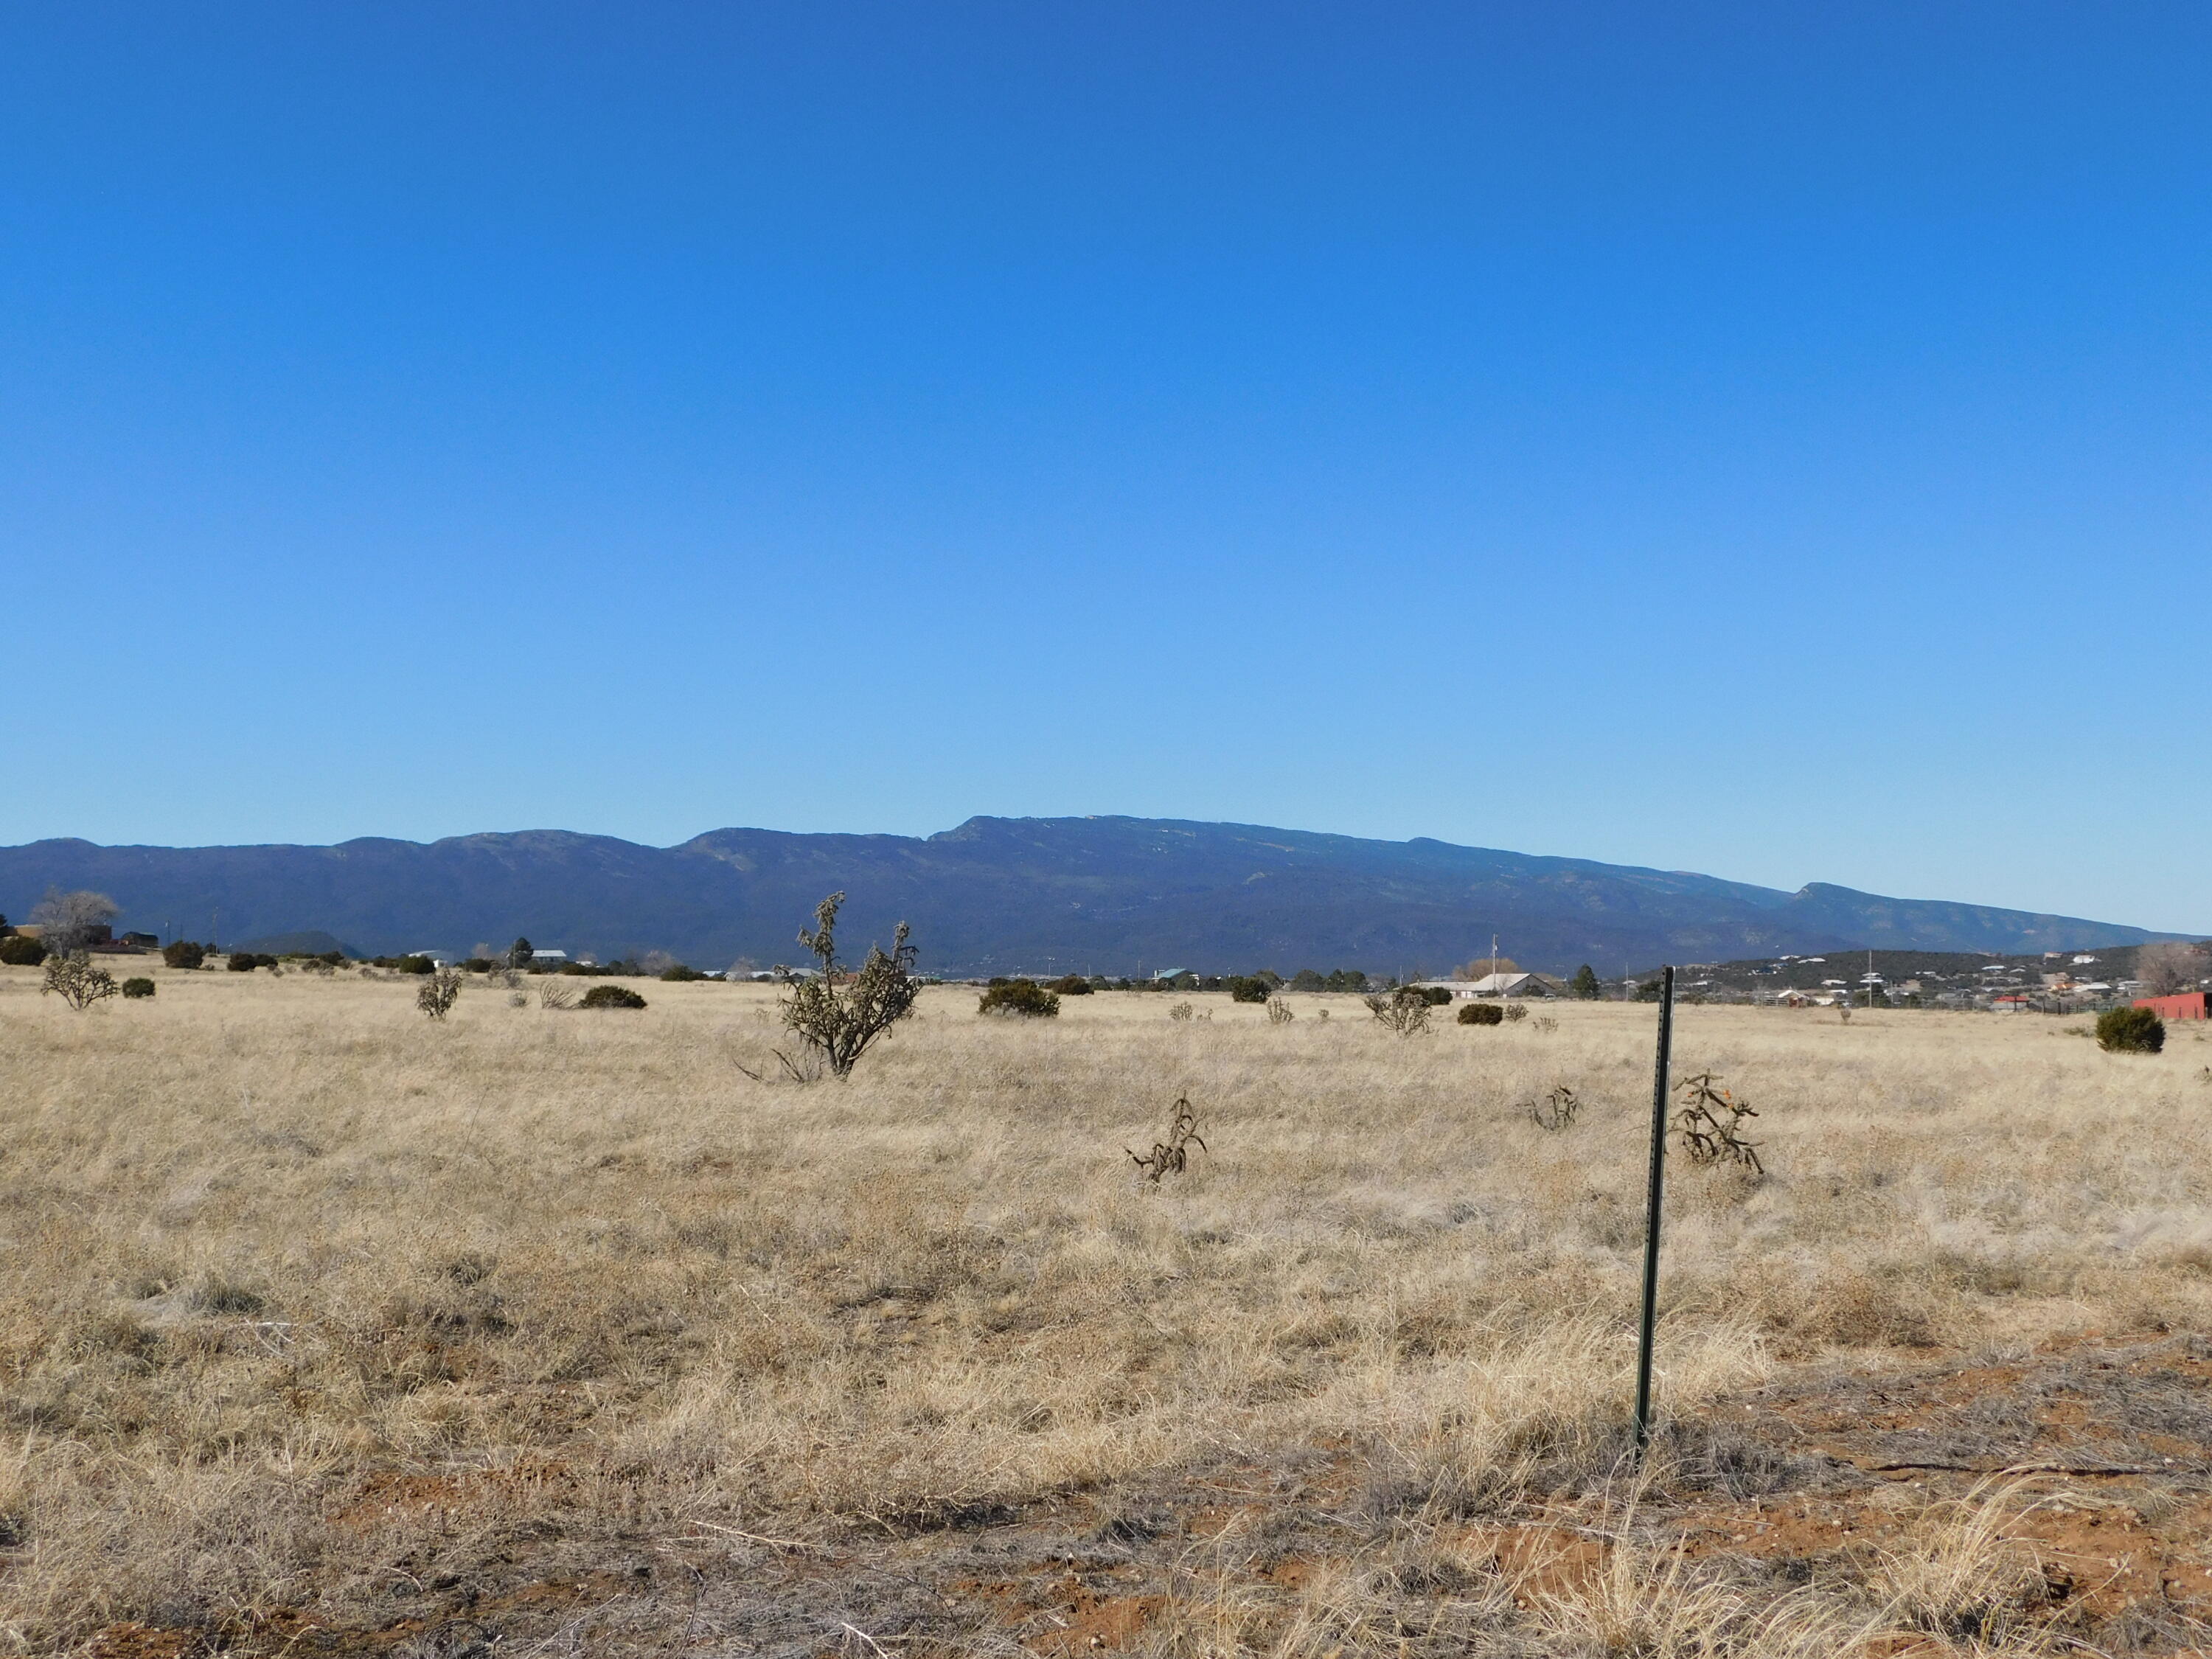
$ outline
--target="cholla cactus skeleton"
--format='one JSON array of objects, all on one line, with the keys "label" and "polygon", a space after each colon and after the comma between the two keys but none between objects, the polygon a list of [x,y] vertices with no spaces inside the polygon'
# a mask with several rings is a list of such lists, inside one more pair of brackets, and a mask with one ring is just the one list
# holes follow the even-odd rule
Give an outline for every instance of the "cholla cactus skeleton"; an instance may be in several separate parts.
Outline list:
[{"label": "cholla cactus skeleton", "polygon": [[1187,1095],[1177,1099],[1165,1140],[1155,1142],[1149,1154],[1141,1157],[1125,1146],[1125,1152],[1148,1180],[1157,1185],[1166,1173],[1182,1173],[1188,1166],[1188,1148],[1194,1145],[1201,1150],[1211,1151],[1197,1131],[1197,1121]]},{"label": "cholla cactus skeleton", "polygon": [[1542,1102],[1532,1103],[1527,1108],[1530,1117],[1539,1127],[1552,1132],[1560,1131],[1572,1125],[1578,1113],[1581,1103],[1574,1090],[1566,1085],[1559,1085],[1551,1090]]},{"label": "cholla cactus skeleton", "polygon": [[1765,1173],[1754,1144],[1741,1133],[1743,1119],[1758,1116],[1756,1110],[1719,1085],[1719,1077],[1709,1072],[1681,1080],[1674,1088],[1682,1098],[1676,1109],[1671,1127],[1681,1137],[1684,1151],[1693,1164],[1710,1165],[1726,1161],[1736,1163],[1759,1175]]}]

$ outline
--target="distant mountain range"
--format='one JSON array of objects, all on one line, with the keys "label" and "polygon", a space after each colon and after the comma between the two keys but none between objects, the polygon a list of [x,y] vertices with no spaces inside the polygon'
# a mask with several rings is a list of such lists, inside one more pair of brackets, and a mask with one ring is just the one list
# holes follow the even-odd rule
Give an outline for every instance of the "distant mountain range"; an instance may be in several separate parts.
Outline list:
[{"label": "distant mountain range", "polygon": [[1102,817],[1043,819],[977,818],[927,838],[722,829],[665,849],[562,830],[480,834],[422,843],[365,838],[334,846],[108,847],[55,839],[0,850],[0,910],[20,920],[49,886],[105,891],[124,908],[118,927],[229,941],[316,932],[371,954],[504,944],[522,934],[539,946],[607,955],[659,948],[700,967],[801,961],[794,935],[827,892],[849,893],[841,937],[854,960],[902,918],[911,921],[925,969],[947,974],[1332,969],[1437,972],[1498,946],[1523,966],[1565,974],[1587,961],[1608,975],[1632,966],[1860,947],[2005,952],[2092,949],[2173,937],[2116,924],[1945,902],[1889,898],[1818,883],[1792,893],[1700,875],[1462,847],[1424,838],[1396,842],[1237,824]]}]

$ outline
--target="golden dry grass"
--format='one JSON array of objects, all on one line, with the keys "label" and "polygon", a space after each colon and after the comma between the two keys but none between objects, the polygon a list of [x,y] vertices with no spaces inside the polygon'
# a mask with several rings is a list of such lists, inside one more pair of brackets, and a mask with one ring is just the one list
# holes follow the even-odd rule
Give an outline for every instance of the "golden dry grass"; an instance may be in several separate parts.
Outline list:
[{"label": "golden dry grass", "polygon": [[[846,1085],[752,1082],[775,1030],[770,993],[722,984],[651,985],[643,1014],[548,1012],[474,983],[443,1025],[418,1015],[409,982],[160,972],[157,999],[74,1014],[14,969],[0,975],[0,1065],[11,1121],[0,1156],[1,1635],[21,1651],[53,1650],[117,1620],[205,1628],[282,1606],[340,1615],[499,1536],[548,1528],[574,1545],[699,1524],[803,1544],[868,1528],[896,1533],[1056,1490],[1102,1489],[1208,1462],[1349,1449],[1409,1513],[1454,1514],[1612,1476],[1623,1448],[1653,1022],[1649,1008],[1574,1004],[1516,1025],[1391,1037],[1351,999],[1293,997],[1294,1024],[1206,997],[1207,1020],[1172,1022],[1161,996],[1070,998],[1057,1022],[979,1021],[972,992],[943,989]],[[1717,1071],[1759,1105],[1770,1180],[1677,1167],[1672,1176],[1662,1396],[1678,1417],[1792,1360],[1835,1352],[1873,1365],[1917,1344],[1968,1349],[2203,1322],[2212,1286],[2209,1042],[2182,1028],[2161,1057],[2115,1057],[2038,1018],[1685,1008],[1678,1017],[1680,1066]],[[1881,1621],[1805,1599],[1757,1601],[1624,1547],[1614,1574],[1524,1610],[1545,1651],[1844,1651]],[[1405,1567],[1334,1569],[1265,1650],[1355,1652],[1360,1574]],[[1979,1571],[1955,1528],[1884,1568],[1899,1606]],[[1211,1151],[1155,1189],[1129,1165],[1188,1092]],[[1544,1133],[1524,1104],[1565,1081],[1588,1103],[1571,1129]],[[1155,1636],[1162,1651],[1255,1651],[1254,1641]],[[1468,1602],[1488,1620],[1514,1595],[1494,1583]]]}]

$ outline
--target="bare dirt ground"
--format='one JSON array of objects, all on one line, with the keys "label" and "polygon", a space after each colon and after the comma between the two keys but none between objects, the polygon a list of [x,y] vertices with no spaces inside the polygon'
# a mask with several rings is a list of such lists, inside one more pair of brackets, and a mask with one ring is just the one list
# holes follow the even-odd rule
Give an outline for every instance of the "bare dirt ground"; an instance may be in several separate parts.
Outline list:
[{"label": "bare dirt ground", "polygon": [[[755,1083],[775,1025],[761,992],[652,984],[642,1015],[555,1013],[478,987],[437,1027],[398,981],[167,975],[156,1002],[70,1014],[12,970],[0,988],[0,1055],[19,1122],[0,1163],[0,1631],[16,1651],[110,1654],[1772,1654],[2206,1650],[2212,1622],[2212,1044],[2186,1030],[2155,1060],[2105,1055],[2055,1020],[1684,1009],[1682,1060],[1723,1071],[1757,1102],[1768,1174],[1674,1170],[1659,1445],[1640,1478],[1624,1460],[1650,1011],[1570,1006],[1503,1029],[1389,1036],[1351,999],[1300,999],[1289,1027],[1212,998],[1177,1022],[1158,995],[1078,1000],[1051,1025],[982,1021],[951,990],[848,1085]],[[1127,1163],[1188,1091],[1213,1151],[1154,1189]],[[1573,1127],[1548,1133],[1525,1109],[1561,1081],[1589,1103]]]}]

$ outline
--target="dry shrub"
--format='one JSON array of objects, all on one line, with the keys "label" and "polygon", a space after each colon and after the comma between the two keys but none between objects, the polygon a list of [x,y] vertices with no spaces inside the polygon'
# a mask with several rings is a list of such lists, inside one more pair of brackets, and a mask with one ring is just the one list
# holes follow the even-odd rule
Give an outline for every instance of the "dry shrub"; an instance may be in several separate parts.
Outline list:
[{"label": "dry shrub", "polygon": [[449,968],[434,972],[424,979],[417,992],[417,1008],[434,1021],[443,1021],[457,1001],[462,988],[464,975],[458,969]]},{"label": "dry shrub", "polygon": [[117,994],[118,988],[113,977],[103,969],[92,964],[88,951],[78,950],[46,957],[40,994],[58,994],[73,1011],[82,1012],[94,1003]]},{"label": "dry shrub", "polygon": [[1402,1037],[1428,1032],[1431,1005],[1419,988],[1402,985],[1387,994],[1369,995],[1363,1000],[1376,1021],[1388,1030]]},{"label": "dry shrub", "polygon": [[1931,1503],[1909,1522],[1904,1543],[1879,1551],[1866,1586],[1881,1602],[1883,1622],[1982,1648],[2002,1649],[2034,1632],[2031,1617],[2045,1596],[2041,1562],[2033,1545],[2016,1529],[2019,1518],[2033,1504],[2023,1502],[2028,1478],[1994,1476],[1979,1482],[1963,1498]]}]

